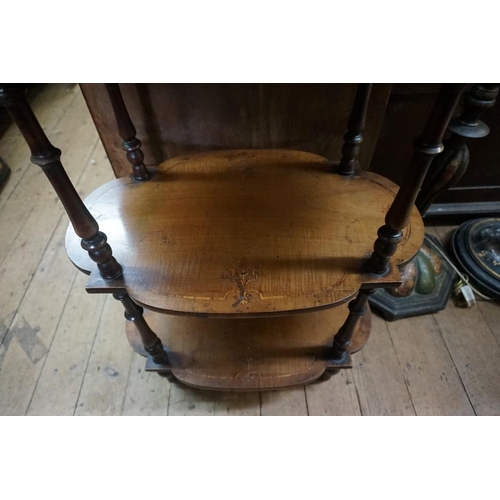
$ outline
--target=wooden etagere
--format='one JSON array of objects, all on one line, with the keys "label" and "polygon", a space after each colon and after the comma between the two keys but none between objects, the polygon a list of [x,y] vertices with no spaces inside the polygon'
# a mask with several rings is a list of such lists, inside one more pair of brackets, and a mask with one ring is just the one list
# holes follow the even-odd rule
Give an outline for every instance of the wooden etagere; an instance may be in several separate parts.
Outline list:
[{"label": "wooden etagere", "polygon": [[0,103],[5,105],[31,147],[32,161],[43,169],[63,203],[71,222],[66,239],[67,254],[78,268],[89,275],[88,293],[110,293],[124,305],[129,342],[136,351],[148,357],[146,368],[198,387],[221,390],[251,390],[274,389],[312,382],[326,373],[351,367],[351,354],[365,345],[370,329],[369,295],[379,288],[395,287],[401,283],[398,266],[415,256],[423,241],[423,224],[414,202],[431,161],[442,148],[442,138],[464,85],[444,84],[421,136],[416,142],[414,155],[401,189],[381,176],[360,170],[357,160],[372,86],[360,83],[350,117],[340,162],[333,162],[312,153],[287,150],[245,150],[213,151],[171,158],[155,168],[146,167],[138,138],[117,83],[106,85],[117,123],[117,130],[133,172],[129,178],[116,179],[98,188],[82,203],[59,161],[61,152],[51,145],[29,107],[23,86],[5,84],[0,87]]}]

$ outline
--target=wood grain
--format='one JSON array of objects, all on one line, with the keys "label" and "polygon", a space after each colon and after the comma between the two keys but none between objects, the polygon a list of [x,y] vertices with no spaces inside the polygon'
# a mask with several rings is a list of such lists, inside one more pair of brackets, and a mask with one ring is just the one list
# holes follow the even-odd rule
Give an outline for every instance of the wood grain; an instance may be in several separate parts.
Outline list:
[{"label": "wood grain", "polygon": [[[168,404],[170,395],[171,385],[165,378],[159,377],[156,373],[146,372],[144,369],[144,358],[134,353],[128,376],[128,381],[125,393],[122,415],[131,416],[166,416],[168,412]],[[121,331],[120,323],[111,327]],[[119,307],[117,303],[114,307]]]},{"label": "wood grain", "polygon": [[[67,227],[67,221],[61,221],[54,234],[54,239],[45,252],[35,275],[20,305],[15,317],[0,349],[0,368],[2,372],[0,379],[0,415],[24,415],[27,409],[51,345],[76,275],[76,271],[68,261],[63,243],[64,234]],[[80,280],[77,286],[81,286]]]},{"label": "wood grain", "polygon": [[[441,328],[434,320],[432,315],[408,318],[401,321],[387,323],[390,334],[393,341],[399,363],[410,394],[417,415],[473,415],[474,411],[463,388],[461,379],[455,367],[441,335]],[[452,309],[448,309],[452,315],[456,313]],[[459,332],[464,331],[460,326]]]},{"label": "wood grain", "polygon": [[261,394],[261,416],[308,416],[308,410],[305,396],[304,387],[296,387],[296,388],[272,392],[265,392]]},{"label": "wood grain", "polygon": [[[147,307],[165,312],[212,316],[252,316],[280,314],[331,306],[349,299],[362,285],[389,286],[399,283],[399,273],[395,265],[410,259],[420,247],[423,236],[423,225],[416,209],[389,274],[380,278],[363,272],[363,264],[371,252],[376,233],[397,190],[395,185],[367,171],[348,179],[329,172],[330,165],[324,158],[308,153],[280,150],[243,151],[215,152],[175,158],[164,163],[149,182],[138,183],[130,179],[119,179],[104,185],[87,198],[86,202],[112,246],[114,254],[123,267],[125,287],[134,300]],[[69,256],[78,267],[88,272],[95,268],[82,251],[74,233],[69,229],[66,242]],[[106,292],[111,285],[104,283],[102,289],[89,284],[89,291]]]},{"label": "wood grain", "polygon": [[[491,325],[492,319],[498,316],[498,303],[482,302],[470,309],[458,307],[450,300],[449,307],[434,316],[450,354],[454,362],[470,401],[477,415],[500,415],[500,386],[497,382],[500,377],[500,346],[497,335],[498,329]],[[442,226],[430,231],[441,238],[442,243],[447,242],[452,234],[453,228],[449,226]]]},{"label": "wood grain", "polygon": [[442,334],[475,411],[479,415],[500,415],[500,362],[500,346],[484,321],[480,310],[476,307],[469,309],[454,307],[450,305],[450,307],[434,315],[437,324]]},{"label": "wood grain", "polygon": [[77,274],[77,278],[70,294],[62,315],[48,354],[39,377],[29,406],[27,410],[27,415],[73,415],[77,405],[89,358],[101,317],[105,299],[109,299],[119,310],[119,305],[114,303],[112,297],[92,297],[85,293],[83,276]]},{"label": "wood grain", "polygon": [[85,378],[82,385],[76,408],[75,415],[121,415],[124,408],[126,390],[131,369],[132,358],[134,354],[130,349],[122,332],[114,326],[123,319],[123,307],[107,296],[103,311],[85,374]]},{"label": "wood grain", "polygon": [[385,321],[381,318],[374,314],[372,318],[372,328],[369,347],[360,351],[353,359],[352,377],[356,388],[362,415],[416,415],[409,390],[405,382],[400,364]]},{"label": "wood grain", "polygon": [[[195,387],[209,389],[251,391],[281,388],[308,383],[320,377],[329,365],[328,356],[334,335],[347,316],[347,304],[334,308],[307,314],[278,317],[245,319],[209,319],[161,314],[146,310],[145,318],[155,332],[159,336],[168,352],[173,374],[182,382]],[[349,351],[354,353],[363,347],[369,336],[372,315],[368,312],[358,325]],[[126,329],[129,341],[134,350],[142,355],[146,354],[134,325],[128,322]]]},{"label": "wood grain", "polygon": [[351,370],[341,370],[338,374],[332,377],[328,380],[320,381],[317,383],[306,386],[306,396],[309,415],[316,416],[341,416],[346,415],[357,416],[361,415],[361,409],[356,386],[355,386]]},{"label": "wood grain", "polygon": [[[137,136],[142,142],[146,165],[154,166],[168,158],[202,151],[249,148],[298,149],[322,155],[330,159],[340,159],[346,124],[356,91],[356,84],[165,84],[120,84],[124,99],[137,132]],[[122,151],[111,105],[104,84],[89,84],[80,84],[91,114],[117,177],[127,177],[130,173],[130,166]],[[368,169],[382,123],[385,109],[391,90],[391,84],[374,84],[367,115],[363,146],[359,159],[363,168]]]}]

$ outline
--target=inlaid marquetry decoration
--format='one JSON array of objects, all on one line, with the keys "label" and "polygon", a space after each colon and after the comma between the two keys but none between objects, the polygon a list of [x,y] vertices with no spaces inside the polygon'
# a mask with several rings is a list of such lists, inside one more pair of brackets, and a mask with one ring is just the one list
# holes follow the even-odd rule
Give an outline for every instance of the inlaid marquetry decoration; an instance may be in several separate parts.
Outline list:
[{"label": "inlaid marquetry decoration", "polygon": [[[258,266],[253,268],[247,266],[244,259],[241,259],[237,268],[230,268],[222,273],[222,279],[227,280],[237,285],[237,292],[234,296],[235,301],[232,305],[232,307],[236,307],[241,304],[246,304],[252,300],[252,293],[258,293],[258,290],[253,290],[249,288],[249,284],[257,281],[259,277],[259,273]],[[231,290],[226,295],[226,297],[235,291],[236,290]]]}]

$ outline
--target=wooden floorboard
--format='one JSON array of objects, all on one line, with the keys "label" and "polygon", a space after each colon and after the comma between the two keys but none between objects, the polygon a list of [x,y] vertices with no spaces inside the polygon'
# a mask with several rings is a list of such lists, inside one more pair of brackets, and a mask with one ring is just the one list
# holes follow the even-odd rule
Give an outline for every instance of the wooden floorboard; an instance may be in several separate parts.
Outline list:
[{"label": "wooden floorboard", "polygon": [[463,387],[462,383],[437,326],[431,314],[388,323],[388,327],[394,346],[401,370],[410,394],[414,409],[417,415],[472,415],[473,411]]},{"label": "wooden floorboard", "polygon": [[[361,407],[357,388],[354,382],[353,375],[351,370],[341,370],[337,375],[333,376],[328,380],[322,380],[310,385],[306,386],[305,390],[307,399],[307,406],[309,415],[314,416],[344,416],[352,415],[356,416],[361,415]],[[358,361],[354,360],[355,364]]]},{"label": "wooden floorboard", "polygon": [[352,372],[354,383],[357,390],[361,413],[365,415],[381,416],[386,415],[415,415],[415,409],[411,398],[411,394],[404,378],[399,360],[386,323],[383,319],[373,314],[372,319],[372,331],[369,342],[369,348],[363,350],[356,354],[355,361]]},{"label": "wooden floorboard", "polygon": [[[0,141],[0,152],[12,169],[11,177],[0,193],[0,281],[0,415],[191,415],[238,416],[313,415],[500,415],[500,306],[492,302],[479,302],[473,309],[459,309],[452,303],[440,313],[390,323],[374,316],[372,335],[365,349],[353,356],[353,367],[327,380],[285,391],[236,393],[203,391],[176,384],[144,370],[145,359],[131,350],[125,337],[123,309],[112,297],[88,295],[83,288],[87,279],[68,262],[63,245],[67,218],[51,187],[38,167],[29,164],[29,152],[17,129],[11,127]],[[33,103],[34,109],[55,145],[63,149],[63,162],[81,194],[85,195],[112,177],[112,172],[78,87],[63,85],[48,85]],[[452,227],[429,229],[444,238]]]},{"label": "wooden floorboard", "polygon": [[[477,415],[500,415],[500,347],[497,336],[499,327],[495,325],[495,320],[498,316],[494,308],[498,309],[498,304],[482,301],[478,296],[476,305],[470,308],[456,307],[450,306],[446,309],[433,315],[436,323],[442,335],[473,408]],[[433,228],[434,233],[438,235],[444,243],[450,239],[453,230],[451,226]]]}]

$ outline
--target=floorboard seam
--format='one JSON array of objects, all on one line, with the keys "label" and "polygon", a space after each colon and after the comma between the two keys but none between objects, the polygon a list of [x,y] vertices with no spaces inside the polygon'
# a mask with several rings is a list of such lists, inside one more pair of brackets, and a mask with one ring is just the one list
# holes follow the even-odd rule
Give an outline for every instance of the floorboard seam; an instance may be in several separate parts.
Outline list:
[{"label": "floorboard seam", "polygon": [[389,338],[393,347],[394,352],[396,357],[396,359],[400,368],[401,374],[406,387],[415,416],[419,416],[418,415],[413,399],[411,392],[400,361],[398,353],[393,341],[391,333],[386,321],[384,319]]},{"label": "floorboard seam", "polygon": [[309,408],[308,403],[307,392],[305,384],[303,387],[305,399],[305,403],[306,407],[307,416],[310,416]]},{"label": "floorboard seam", "polygon": [[470,398],[469,394],[462,378],[451,353],[437,321],[434,314],[431,314],[436,327],[452,362],[454,368],[456,372],[468,401],[475,416],[477,416],[476,410]]},{"label": "floorboard seam", "polygon": [[71,293],[70,293],[76,281],[78,273],[76,269],[73,272],[73,277],[71,286],[70,291],[67,296],[59,318],[56,325],[53,336],[49,345],[36,381],[28,404],[24,415],[27,415],[29,411],[31,404],[39,382],[40,378],[42,374],[48,357],[51,351],[52,345],[57,335],[57,332],[67,306]]},{"label": "floorboard seam", "polygon": [[109,296],[106,296],[105,300],[103,301],[103,305],[99,317],[99,319],[96,326],[95,333],[87,360],[81,382],[77,398],[76,399],[73,414],[75,416],[78,406],[79,401],[81,394],[82,389],[84,384],[88,368],[93,351],[95,343],[99,330],[106,304],[109,299]]}]

